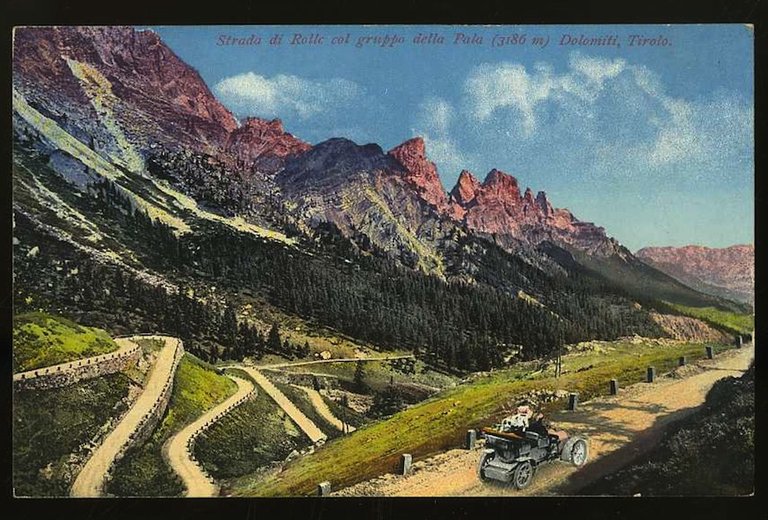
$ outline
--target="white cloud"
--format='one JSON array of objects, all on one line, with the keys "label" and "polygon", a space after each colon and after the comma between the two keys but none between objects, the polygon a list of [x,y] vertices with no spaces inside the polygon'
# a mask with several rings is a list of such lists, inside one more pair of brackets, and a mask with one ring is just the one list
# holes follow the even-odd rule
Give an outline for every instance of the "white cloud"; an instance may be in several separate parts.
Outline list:
[{"label": "white cloud", "polygon": [[424,126],[440,133],[447,133],[451,123],[455,116],[455,110],[452,105],[442,98],[434,97],[428,98],[419,105],[419,113],[420,123]]},{"label": "white cloud", "polygon": [[481,122],[486,121],[497,112],[506,109],[515,109],[520,119],[520,128],[523,137],[531,137],[537,128],[537,108],[544,102],[555,101],[565,104],[571,102],[571,98],[585,102],[594,102],[606,82],[616,77],[628,67],[623,59],[612,60],[590,57],[574,51],[570,56],[569,69],[566,73],[557,75],[548,63],[536,63],[530,72],[521,64],[504,62],[494,64],[486,63],[475,67],[470,73],[465,83],[464,88],[470,112]]},{"label": "white cloud", "polygon": [[462,152],[456,142],[451,136],[451,128],[457,112],[454,107],[444,99],[437,97],[429,97],[419,104],[415,118],[415,126],[412,130],[413,134],[423,137],[429,158],[436,163],[442,172],[450,175],[459,172],[462,168],[467,167],[468,155]]},{"label": "white cloud", "polygon": [[321,81],[309,80],[298,76],[281,74],[269,78],[250,72],[222,79],[214,87],[214,91],[224,104],[237,114],[270,117],[296,115],[303,120],[331,110],[338,110],[362,95],[362,88],[354,81],[338,78]]},{"label": "white cloud", "polygon": [[520,64],[508,62],[482,64],[471,70],[464,84],[464,116],[470,125],[493,131],[496,135],[517,139],[517,146],[556,144],[559,140],[566,149],[577,143],[583,149],[591,150],[596,167],[631,173],[642,167],[671,166],[688,162],[713,162],[732,148],[750,137],[752,111],[742,102],[726,97],[717,101],[692,101],[667,95],[658,75],[648,67],[630,63],[623,59],[606,59],[573,52],[569,57],[567,69],[558,74],[549,64],[538,63],[528,68]]},{"label": "white cloud", "polygon": [[626,62],[622,59],[611,60],[586,56],[580,53],[575,52],[570,55],[569,64],[571,70],[584,76],[592,83],[602,86],[605,81],[617,77],[626,67]]},{"label": "white cloud", "polygon": [[535,128],[534,108],[539,102],[548,98],[552,87],[551,73],[548,68],[541,66],[532,74],[528,73],[523,65],[511,63],[501,63],[499,64],[483,64],[475,68],[470,74],[465,84],[465,89],[469,94],[473,112],[480,121],[487,121],[496,110],[512,107],[518,110],[521,116],[523,132],[527,135],[531,135]]}]

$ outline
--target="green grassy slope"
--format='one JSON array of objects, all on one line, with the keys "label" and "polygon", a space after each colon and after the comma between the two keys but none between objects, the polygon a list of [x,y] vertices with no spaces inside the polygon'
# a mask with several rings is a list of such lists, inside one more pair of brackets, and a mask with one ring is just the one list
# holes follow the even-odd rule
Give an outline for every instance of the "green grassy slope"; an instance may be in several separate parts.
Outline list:
[{"label": "green grassy slope", "polygon": [[700,319],[715,327],[734,334],[751,334],[754,329],[754,315],[726,311],[713,307],[695,307],[687,306],[666,302],[674,309],[680,313],[688,316]]},{"label": "green grassy slope", "polygon": [[228,479],[241,476],[267,466],[274,461],[282,461],[294,450],[299,450],[307,447],[312,443],[270,398],[262,390],[258,390],[257,395],[228,414],[204,433],[199,436],[195,444],[195,455],[209,473],[217,479]]},{"label": "green grassy slope", "polygon": [[224,376],[218,374],[212,366],[187,353],[180,362],[176,373],[174,386],[166,415],[152,436],[143,444],[130,450],[118,463],[112,473],[113,478],[107,489],[108,493],[120,496],[177,496],[183,492],[183,486],[178,478],[162,457],[162,446],[167,439],[205,411],[225,399],[236,391],[236,384]]},{"label": "green grassy slope", "polygon": [[67,496],[76,475],[71,469],[70,458],[80,445],[90,440],[106,425],[110,418],[121,415],[126,410],[124,400],[128,395],[130,380],[125,374],[118,373],[61,388],[48,390],[16,392],[13,397],[13,484],[16,496]]},{"label": "green grassy slope", "polygon": [[26,371],[110,352],[119,348],[105,331],[79,325],[62,317],[43,313],[27,313],[14,316],[13,329],[13,372]]},{"label": "green grassy slope", "polygon": [[[684,355],[692,360],[704,356],[704,345],[687,343],[664,347],[617,342],[604,354],[570,355],[564,361],[565,375],[555,380],[548,371],[531,374],[531,368],[522,367],[501,371],[466,385],[461,385],[401,412],[387,420],[365,426],[350,435],[330,441],[314,454],[289,463],[281,473],[254,481],[243,480],[234,494],[268,496],[311,494],[318,481],[329,480],[337,490],[358,481],[393,471],[401,453],[410,453],[416,458],[422,458],[459,445],[467,428],[481,427],[500,418],[504,404],[531,390],[544,388],[578,391],[583,399],[606,392],[609,379],[617,377],[625,385],[643,380],[646,367],[652,364],[660,373],[674,367],[678,357]],[[593,366],[579,373],[576,369]]]},{"label": "green grassy slope", "polygon": [[[405,384],[414,383],[437,388],[443,388],[453,386],[459,378],[432,370],[420,360],[414,362],[414,373],[405,373],[396,369],[391,361],[370,361],[364,363],[365,381],[368,386],[375,390],[382,390],[388,386],[391,379],[394,384]],[[353,382],[357,364],[353,362],[344,362],[342,363],[326,363],[288,367],[281,369],[288,372],[305,372],[335,376],[348,383]]]}]

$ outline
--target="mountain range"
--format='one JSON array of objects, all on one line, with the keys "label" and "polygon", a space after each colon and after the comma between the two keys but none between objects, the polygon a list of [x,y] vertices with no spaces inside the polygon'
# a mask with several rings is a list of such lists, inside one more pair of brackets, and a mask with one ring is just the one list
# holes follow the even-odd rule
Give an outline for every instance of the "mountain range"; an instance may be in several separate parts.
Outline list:
[{"label": "mountain range", "polygon": [[[585,290],[599,305],[613,335],[632,332],[628,316],[658,301],[741,310],[742,305],[688,286],[689,280],[662,272],[629,251],[597,225],[580,220],[567,209],[554,207],[544,191],[522,190],[514,176],[494,168],[481,180],[465,169],[452,189],[446,191],[422,138],[414,137],[386,152],[378,144],[360,144],[338,136],[313,145],[286,131],[281,121],[251,117],[239,122],[215,97],[197,72],[183,61],[152,31],[121,27],[24,27],[15,29],[13,58],[14,156],[14,208],[17,218],[87,254],[146,278],[171,285],[197,278],[206,259],[199,257],[199,238],[237,232],[291,251],[327,257],[328,266],[340,260],[364,265],[369,255],[443,283],[485,287],[560,317],[575,336],[588,334],[586,328],[566,320],[567,312],[583,313],[589,307],[576,296]],[[132,238],[123,219],[138,211],[171,231],[179,266],[159,268],[158,252]],[[355,257],[337,258],[339,240]],[[272,286],[264,298],[285,302]],[[217,262],[210,267],[214,277],[227,268]],[[103,206],[107,192],[122,202]],[[226,259],[241,270],[247,258]]]},{"label": "mountain range", "polygon": [[680,247],[648,247],[640,249],[635,253],[638,258],[684,283],[702,292],[752,304],[754,300],[754,245],[736,245],[724,248],[714,248],[692,245]]}]

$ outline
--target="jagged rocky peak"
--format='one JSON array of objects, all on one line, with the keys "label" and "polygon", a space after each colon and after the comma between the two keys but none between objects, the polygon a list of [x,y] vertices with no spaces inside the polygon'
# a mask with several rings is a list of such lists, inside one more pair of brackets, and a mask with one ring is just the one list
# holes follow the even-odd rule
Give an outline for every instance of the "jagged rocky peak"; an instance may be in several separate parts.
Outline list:
[{"label": "jagged rocky peak", "polygon": [[242,165],[253,165],[263,171],[273,172],[283,167],[286,159],[308,151],[312,146],[287,132],[286,132],[280,119],[269,120],[253,117],[248,117],[243,121],[242,125],[233,131],[230,135],[226,145],[227,152],[233,155]]},{"label": "jagged rocky peak", "polygon": [[539,191],[536,196],[536,202],[541,212],[546,216],[553,214],[553,208],[547,197],[546,192],[542,191]]},{"label": "jagged rocky peak", "polygon": [[425,141],[420,137],[414,137],[393,148],[387,153],[397,160],[405,169],[405,177],[407,181],[416,186],[424,200],[440,209],[446,208],[447,196],[440,179],[435,164],[427,159]]},{"label": "jagged rocky peak", "polygon": [[482,184],[482,194],[483,198],[488,198],[492,197],[497,199],[501,202],[506,202],[516,204],[521,198],[520,192],[517,180],[514,176],[494,168],[487,175]]},{"label": "jagged rocky peak", "polygon": [[451,191],[451,200],[456,203],[465,206],[471,203],[476,197],[478,191],[481,187],[480,181],[468,170],[462,170],[459,176],[457,183]]},{"label": "jagged rocky peak", "polygon": [[523,196],[523,199],[527,206],[528,205],[533,205],[534,201],[534,198],[531,189],[527,187]]}]

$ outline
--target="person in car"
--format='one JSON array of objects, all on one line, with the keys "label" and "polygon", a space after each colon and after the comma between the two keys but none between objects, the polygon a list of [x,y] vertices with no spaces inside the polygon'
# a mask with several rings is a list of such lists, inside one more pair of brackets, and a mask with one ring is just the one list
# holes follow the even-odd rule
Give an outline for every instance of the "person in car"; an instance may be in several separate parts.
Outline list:
[{"label": "person in car", "polygon": [[538,433],[542,436],[554,435],[558,437],[558,441],[562,442],[568,438],[567,434],[565,431],[557,429],[551,422],[545,419],[543,413],[539,412],[536,415],[530,425],[528,430]]},{"label": "person in car", "polygon": [[532,414],[532,412],[528,406],[518,406],[515,415],[503,419],[502,424],[502,431],[508,432],[515,430],[520,430],[525,431],[529,426],[529,419]]}]

